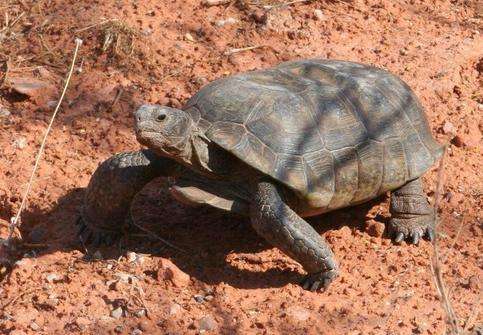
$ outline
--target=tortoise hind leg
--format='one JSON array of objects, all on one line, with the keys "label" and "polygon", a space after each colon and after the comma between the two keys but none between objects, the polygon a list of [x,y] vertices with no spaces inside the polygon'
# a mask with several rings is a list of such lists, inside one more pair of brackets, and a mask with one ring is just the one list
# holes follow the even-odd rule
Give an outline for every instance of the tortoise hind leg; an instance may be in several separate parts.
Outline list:
[{"label": "tortoise hind leg", "polygon": [[131,203],[135,195],[150,181],[159,176],[173,175],[180,167],[177,163],[169,159],[158,156],[150,150],[140,150],[142,151],[119,153],[109,158],[100,165],[93,175],[87,187],[78,223],[80,224],[79,237],[83,243],[97,245],[102,243],[109,244],[118,237],[126,223]]},{"label": "tortoise hind leg", "polygon": [[255,190],[255,195],[250,207],[252,225],[255,230],[270,243],[283,251],[301,264],[308,273],[306,278],[303,283],[303,287],[312,291],[316,290],[320,287],[325,289],[338,276],[338,267],[335,261],[334,256],[330,248],[322,237],[305,221],[292,210],[288,205],[284,203],[276,186],[270,182],[259,182]]},{"label": "tortoise hind leg", "polygon": [[429,204],[422,187],[422,183],[420,178],[409,182],[391,194],[390,211],[392,216],[389,225],[389,229],[394,238],[394,242],[398,243],[405,239],[410,239],[411,243],[418,244],[420,238],[425,236],[431,241],[434,237],[434,213],[433,209]]}]

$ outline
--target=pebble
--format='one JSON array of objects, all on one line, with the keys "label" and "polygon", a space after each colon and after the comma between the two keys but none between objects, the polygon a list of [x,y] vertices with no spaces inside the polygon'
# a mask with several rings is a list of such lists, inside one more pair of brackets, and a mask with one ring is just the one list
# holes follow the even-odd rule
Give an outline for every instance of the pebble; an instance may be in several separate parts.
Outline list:
[{"label": "pebble", "polygon": [[168,314],[172,316],[177,314],[181,312],[182,308],[179,304],[175,303],[169,307],[169,309]]},{"label": "pebble", "polygon": [[191,42],[195,42],[195,40],[194,38],[190,33],[186,33],[185,35],[185,39]]},{"label": "pebble", "polygon": [[110,314],[112,318],[118,319],[122,316],[123,312],[122,308],[120,307],[117,308],[113,310],[112,310]]},{"label": "pebble", "polygon": [[134,329],[131,333],[131,335],[139,335],[143,333],[142,330],[138,329]]},{"label": "pebble", "polygon": [[451,123],[452,122],[446,121],[443,125],[442,129],[444,134],[448,134],[455,135],[457,132],[456,127]]},{"label": "pebble", "polygon": [[385,230],[385,226],[383,223],[373,220],[368,220],[366,223],[365,229],[367,233],[371,236],[376,237],[381,237],[383,234]]},{"label": "pebble", "polygon": [[196,302],[199,303],[203,303],[204,301],[205,300],[203,295],[194,295],[194,297],[193,297]]},{"label": "pebble", "polygon": [[145,316],[146,315],[146,311],[145,309],[141,309],[135,312],[136,317],[141,318]]},{"label": "pebble", "polygon": [[121,325],[119,325],[114,328],[114,332],[118,333],[122,333],[123,331],[123,326]]},{"label": "pebble", "polygon": [[92,255],[92,259],[95,260],[101,260],[103,259],[102,252],[101,254],[100,250],[98,250]]},{"label": "pebble", "polygon": [[253,11],[251,15],[251,16],[256,23],[264,24],[267,22],[268,16],[267,18],[267,14],[264,10],[258,9],[254,11]]},{"label": "pebble", "polygon": [[314,12],[314,18],[319,21],[323,21],[326,20],[326,16],[323,14],[322,10],[319,9],[315,9]]},{"label": "pebble", "polygon": [[46,276],[46,281],[50,283],[52,283],[60,280],[60,276],[58,274],[54,273],[51,273]]},{"label": "pebble", "polygon": [[210,315],[202,317],[199,321],[199,327],[200,331],[209,331],[213,330],[217,328],[217,324],[215,320],[210,316],[208,316]]},{"label": "pebble", "polygon": [[215,25],[218,27],[222,27],[226,25],[233,24],[237,23],[238,21],[237,19],[229,17],[229,18],[222,20],[224,19],[218,20],[215,23]]},{"label": "pebble", "polygon": [[170,261],[164,258],[160,263],[158,274],[158,279],[168,280],[175,286],[179,288],[187,286],[190,282],[190,276],[182,271],[175,265]]},{"label": "pebble", "polygon": [[308,320],[310,316],[310,311],[305,308],[298,306],[292,306],[288,308],[287,307],[286,313],[288,317],[295,321],[303,322],[304,321]]},{"label": "pebble", "polygon": [[41,327],[35,322],[33,322],[30,324],[30,328],[34,331],[39,331]]},{"label": "pebble", "polygon": [[19,149],[24,149],[27,145],[27,139],[24,137],[19,137],[15,139],[13,144],[15,145],[13,146]]},{"label": "pebble", "polygon": [[136,253],[134,252],[129,251],[126,253],[126,257],[129,262],[135,262],[137,259],[138,258]]},{"label": "pebble", "polygon": [[29,235],[28,235],[31,242],[36,243],[40,242],[44,239],[47,232],[45,226],[41,225],[37,225],[30,231]]},{"label": "pebble", "polygon": [[0,105],[0,118],[6,118],[10,116],[11,114],[11,112],[9,110],[4,107],[1,107]]},{"label": "pebble", "polygon": [[75,323],[80,327],[78,328],[84,329],[88,327],[91,323],[91,322],[88,318],[84,317],[78,317],[75,321]]}]

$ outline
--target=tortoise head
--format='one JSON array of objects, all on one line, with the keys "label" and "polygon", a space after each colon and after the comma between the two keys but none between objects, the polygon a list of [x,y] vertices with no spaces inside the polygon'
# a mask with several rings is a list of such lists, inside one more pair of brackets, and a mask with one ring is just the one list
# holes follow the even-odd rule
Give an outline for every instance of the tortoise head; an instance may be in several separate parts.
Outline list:
[{"label": "tortoise head", "polygon": [[135,127],[137,140],[142,144],[145,145],[159,154],[173,158],[183,159],[185,155],[189,155],[189,144],[192,133],[195,126],[191,116],[185,111],[173,108],[157,105],[142,105],[135,113]]}]

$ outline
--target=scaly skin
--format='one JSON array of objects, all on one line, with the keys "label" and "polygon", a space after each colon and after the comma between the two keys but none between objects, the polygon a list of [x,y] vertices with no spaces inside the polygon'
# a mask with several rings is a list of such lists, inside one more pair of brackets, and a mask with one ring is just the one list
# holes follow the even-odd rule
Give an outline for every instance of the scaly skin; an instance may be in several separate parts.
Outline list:
[{"label": "scaly skin", "polygon": [[304,288],[314,291],[321,287],[325,289],[338,275],[338,266],[334,259],[334,255],[324,239],[305,221],[292,210],[288,205],[284,203],[276,186],[270,182],[262,182],[258,183],[250,209],[253,228],[270,243],[283,251],[301,264],[308,273],[306,278],[303,283]]},{"label": "scaly skin", "polygon": [[135,195],[149,182],[157,177],[173,175],[179,168],[179,164],[170,159],[161,157],[149,150],[142,150],[134,152],[119,153],[109,158],[100,165],[92,177],[86,191],[79,221],[81,225],[79,235],[83,242],[97,245],[101,243],[110,244],[121,232],[126,223],[131,203]]},{"label": "scaly skin", "polygon": [[429,205],[422,187],[421,178],[408,182],[408,183],[392,193],[391,198],[390,210],[392,217],[389,224],[389,229],[393,236],[396,243],[398,243],[405,239],[409,239],[411,243],[418,244],[421,237],[426,237],[431,241],[434,237],[434,211]]}]

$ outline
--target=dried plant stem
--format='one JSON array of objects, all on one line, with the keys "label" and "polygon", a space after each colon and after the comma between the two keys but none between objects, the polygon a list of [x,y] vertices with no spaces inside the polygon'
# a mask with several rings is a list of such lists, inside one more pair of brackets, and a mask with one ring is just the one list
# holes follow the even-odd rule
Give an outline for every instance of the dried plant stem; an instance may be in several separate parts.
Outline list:
[{"label": "dried plant stem", "polygon": [[7,243],[9,243],[15,231],[19,236],[22,240],[22,236],[18,228],[19,222],[23,208],[24,208],[33,182],[35,178],[36,173],[41,157],[45,147],[47,138],[49,134],[56,116],[64,97],[72,75],[76,60],[78,51],[82,43],[82,39],[76,39],[75,41],[76,45],[69,72],[68,73],[62,93],[52,116],[44,136],[39,150],[37,154],[35,162],[30,178],[19,209],[15,217],[11,219],[11,224],[9,228],[9,234],[7,239]]},{"label": "dried plant stem", "polygon": [[201,3],[206,6],[214,6],[226,4],[228,4],[233,0],[205,0]]},{"label": "dried plant stem", "polygon": [[263,45],[255,45],[257,46],[253,46],[241,48],[234,48],[229,50],[224,53],[224,55],[229,55],[241,52],[252,50],[259,48],[266,47]]},{"label": "dried plant stem", "polygon": [[264,5],[263,8],[267,10],[270,10],[287,6],[298,3],[300,3],[311,2],[315,0],[295,0],[291,1],[274,5]]},{"label": "dried plant stem", "polygon": [[443,167],[445,155],[445,150],[440,160],[437,176],[437,183],[435,193],[434,216],[436,233],[433,240],[433,254],[431,266],[433,274],[440,298],[450,326],[450,334],[454,334],[457,335],[461,333],[457,318],[450,300],[448,296],[448,292],[444,282],[441,266],[441,262],[438,243],[438,230],[439,226],[438,211],[441,198],[443,179]]},{"label": "dried plant stem", "polygon": [[186,254],[188,252],[187,251],[181,248],[162,238],[150,230],[136,223],[130,212],[129,211],[130,219],[130,223],[145,233],[158,240],[170,247],[181,252]]}]

